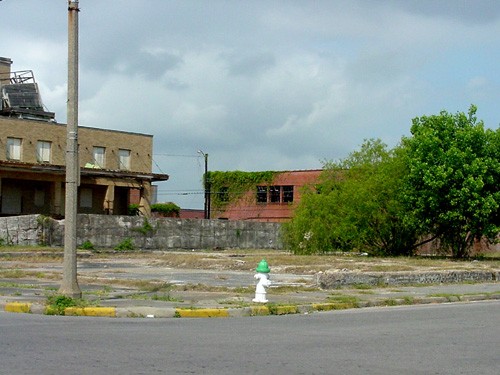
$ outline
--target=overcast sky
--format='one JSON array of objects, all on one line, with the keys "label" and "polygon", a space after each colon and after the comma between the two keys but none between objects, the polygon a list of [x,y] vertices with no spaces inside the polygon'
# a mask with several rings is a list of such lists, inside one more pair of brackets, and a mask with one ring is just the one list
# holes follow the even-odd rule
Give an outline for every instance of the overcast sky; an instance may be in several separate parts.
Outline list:
[{"label": "overcast sky", "polygon": [[[203,208],[202,180],[204,161],[196,151],[208,153],[210,170],[289,170],[321,168],[323,161],[344,158],[367,138],[380,138],[391,147],[408,134],[412,118],[441,112],[466,112],[471,103],[478,106],[478,116],[488,127],[496,129],[500,121],[500,1],[494,0],[251,0],[114,0],[79,0],[80,86],[79,125],[154,134],[154,172],[170,174],[170,180],[159,185],[159,202],[173,201],[184,208]],[[13,59],[13,70],[33,69],[46,108],[56,113],[57,122],[66,123],[67,75],[67,0],[2,0],[0,4],[0,56]]]}]

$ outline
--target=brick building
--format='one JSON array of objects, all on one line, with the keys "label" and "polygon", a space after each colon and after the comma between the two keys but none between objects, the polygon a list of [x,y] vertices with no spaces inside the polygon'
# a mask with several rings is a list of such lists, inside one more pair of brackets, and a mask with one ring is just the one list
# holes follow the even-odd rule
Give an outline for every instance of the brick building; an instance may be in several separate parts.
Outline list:
[{"label": "brick building", "polygon": [[[38,88],[31,71],[11,72],[12,60],[0,57],[0,215],[32,214],[37,213],[54,216],[64,216],[65,167],[67,127],[54,121],[54,114],[44,110]],[[79,126],[78,133],[79,150],[80,182],[78,192],[78,213],[127,214],[132,190],[139,193],[140,210],[146,215],[150,215],[150,203],[152,199],[152,183],[156,181],[166,181],[169,175],[152,173],[153,136],[151,135]]]},{"label": "brick building", "polygon": [[[211,216],[213,218],[232,220],[243,220],[265,222],[284,222],[291,219],[295,208],[300,201],[302,189],[306,186],[313,185],[318,179],[323,170],[302,170],[298,171],[290,171],[276,172],[272,182],[256,184],[252,188],[245,192],[235,202],[230,202],[220,210],[212,205]],[[212,192],[212,195],[217,194],[221,192]]]}]

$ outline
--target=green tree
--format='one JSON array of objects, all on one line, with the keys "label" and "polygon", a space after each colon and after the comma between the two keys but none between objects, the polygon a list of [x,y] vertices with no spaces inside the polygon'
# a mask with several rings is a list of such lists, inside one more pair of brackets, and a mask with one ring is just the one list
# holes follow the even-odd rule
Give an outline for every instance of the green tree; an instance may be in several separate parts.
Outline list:
[{"label": "green tree", "polygon": [[379,140],[366,140],[359,151],[352,152],[346,159],[336,162],[326,162],[320,183],[313,190],[304,194],[291,222],[284,225],[284,235],[285,241],[295,253],[306,254],[339,250],[345,251],[358,250],[374,254],[395,255],[411,255],[417,238],[415,231],[403,221],[405,217],[400,199],[401,182],[405,172],[404,155],[403,149],[388,150],[386,145]]},{"label": "green tree", "polygon": [[403,140],[407,153],[408,172],[404,185],[405,191],[404,198],[408,211],[408,218],[418,229],[420,234],[439,239],[441,248],[451,251],[454,257],[461,258],[467,256],[475,240],[486,238],[493,241],[499,233],[500,181],[500,135],[498,131],[485,130],[482,121],[477,122],[475,106],[471,106],[467,115],[463,113],[451,114],[444,111],[437,115],[414,118],[411,130],[412,136]]}]

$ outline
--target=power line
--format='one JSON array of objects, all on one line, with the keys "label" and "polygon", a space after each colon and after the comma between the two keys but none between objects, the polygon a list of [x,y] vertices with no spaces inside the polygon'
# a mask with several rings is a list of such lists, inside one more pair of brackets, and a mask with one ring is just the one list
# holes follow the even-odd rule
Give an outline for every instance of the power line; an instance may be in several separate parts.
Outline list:
[{"label": "power line", "polygon": [[172,154],[158,153],[154,153],[153,156],[161,156],[174,157],[178,157],[195,158],[201,158],[201,156],[200,155],[192,154],[194,155],[178,154]]}]

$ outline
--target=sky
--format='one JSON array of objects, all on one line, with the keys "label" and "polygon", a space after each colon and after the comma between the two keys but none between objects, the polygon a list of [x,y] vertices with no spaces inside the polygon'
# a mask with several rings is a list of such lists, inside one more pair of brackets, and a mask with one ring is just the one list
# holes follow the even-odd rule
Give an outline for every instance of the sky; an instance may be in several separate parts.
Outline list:
[{"label": "sky", "polygon": [[[170,180],[158,184],[158,202],[175,202],[182,208],[203,209],[204,154],[208,154],[208,170],[274,171],[320,169],[325,161],[342,159],[361,145],[365,139],[379,138],[391,148],[409,133],[412,119],[418,116],[438,114],[442,110],[452,113],[467,111],[472,103],[478,107],[477,117],[484,121],[486,127],[497,129],[500,123],[500,0],[123,0],[79,0],[79,125],[154,135],[153,172],[169,174]],[[66,0],[0,0],[0,56],[13,59],[12,71],[33,70],[46,110],[56,113],[57,122],[66,123],[68,13]]]}]

